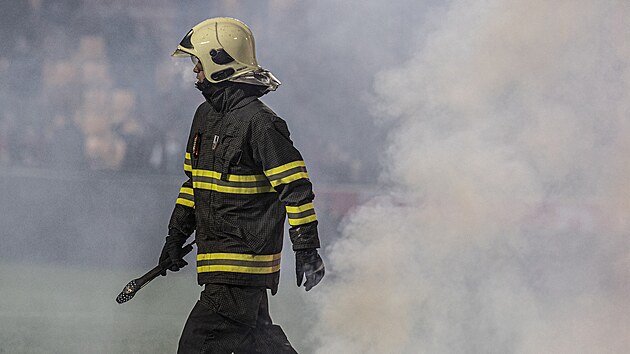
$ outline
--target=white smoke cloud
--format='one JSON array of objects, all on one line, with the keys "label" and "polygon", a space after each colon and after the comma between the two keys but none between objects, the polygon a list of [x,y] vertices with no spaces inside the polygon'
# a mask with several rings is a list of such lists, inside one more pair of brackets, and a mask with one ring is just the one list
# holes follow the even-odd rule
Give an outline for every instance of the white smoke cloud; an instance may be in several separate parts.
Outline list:
[{"label": "white smoke cloud", "polygon": [[630,312],[624,303],[630,294],[630,259],[627,216],[630,209],[630,169],[627,159],[630,131],[630,47],[628,43],[630,6],[622,1],[567,0],[553,1],[496,0],[449,2],[447,11],[436,12],[431,33],[419,36],[414,56],[400,66],[379,72],[375,81],[375,114],[392,126],[382,181],[389,192],[364,205],[347,218],[342,238],[329,249],[328,268],[331,274],[316,299],[321,309],[316,332],[321,341],[318,353],[619,353],[630,346]]}]

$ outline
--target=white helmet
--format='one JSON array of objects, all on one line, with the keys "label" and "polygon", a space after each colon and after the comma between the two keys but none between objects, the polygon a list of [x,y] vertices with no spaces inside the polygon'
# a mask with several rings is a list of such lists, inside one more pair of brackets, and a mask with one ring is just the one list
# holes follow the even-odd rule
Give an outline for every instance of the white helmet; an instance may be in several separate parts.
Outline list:
[{"label": "white helmet", "polygon": [[250,29],[242,22],[232,18],[220,17],[205,20],[192,28],[179,44],[172,56],[179,57],[194,56],[200,60],[208,81],[216,83],[235,78],[261,69],[256,60],[254,38]]}]

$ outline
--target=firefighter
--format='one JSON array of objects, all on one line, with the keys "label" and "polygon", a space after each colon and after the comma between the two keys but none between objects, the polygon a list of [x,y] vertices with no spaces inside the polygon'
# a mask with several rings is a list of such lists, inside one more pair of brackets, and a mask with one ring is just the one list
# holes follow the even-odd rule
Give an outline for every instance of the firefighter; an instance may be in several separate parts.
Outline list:
[{"label": "firefighter", "polygon": [[197,263],[198,282],[204,288],[185,325],[179,342],[178,353],[296,353],[281,328],[273,324],[268,311],[267,288],[273,296],[277,291],[285,220],[288,216],[290,238],[295,255],[297,286],[304,284],[306,292],[319,283],[324,275],[324,265],[318,251],[320,244],[317,229],[318,221],[314,210],[312,186],[301,154],[293,145],[285,122],[258,99],[281,85],[272,73],[260,67],[256,61],[254,36],[244,23],[232,18],[212,18],[195,25],[182,40],[172,56],[192,58],[197,80],[196,85],[206,99],[195,112],[185,154],[184,169],[188,179],[181,187],[168,227],[168,233],[159,261],[171,260],[170,271],[177,271],[188,263],[182,259],[182,246],[194,231],[198,250]]}]

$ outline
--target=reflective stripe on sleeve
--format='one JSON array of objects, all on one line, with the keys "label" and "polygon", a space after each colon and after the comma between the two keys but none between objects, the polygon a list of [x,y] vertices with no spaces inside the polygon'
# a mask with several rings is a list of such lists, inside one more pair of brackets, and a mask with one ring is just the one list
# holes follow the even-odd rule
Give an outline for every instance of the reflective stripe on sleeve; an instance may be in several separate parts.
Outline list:
[{"label": "reflective stripe on sleeve", "polygon": [[312,222],[317,220],[314,208],[313,203],[309,203],[298,206],[286,206],[286,208],[289,224],[292,226],[297,226]]},{"label": "reflective stripe on sleeve", "polygon": [[298,160],[270,169],[264,171],[272,186],[275,187],[281,184],[287,184],[293,181],[300,179],[309,179],[309,178],[304,161]]},{"label": "reflective stripe on sleeve", "polygon": [[182,187],[180,190],[178,197],[176,201],[176,204],[178,204],[189,207],[194,208],[194,192],[192,188],[186,187]]},{"label": "reflective stripe on sleeve", "polygon": [[192,169],[191,157],[190,153],[186,152],[184,164],[184,171],[185,171],[189,172],[193,170]]},{"label": "reflective stripe on sleeve", "polygon": [[197,255],[197,269],[199,273],[218,272],[229,272],[255,274],[270,274],[279,271],[280,267],[280,253],[269,255],[258,255],[230,253],[203,253]]}]

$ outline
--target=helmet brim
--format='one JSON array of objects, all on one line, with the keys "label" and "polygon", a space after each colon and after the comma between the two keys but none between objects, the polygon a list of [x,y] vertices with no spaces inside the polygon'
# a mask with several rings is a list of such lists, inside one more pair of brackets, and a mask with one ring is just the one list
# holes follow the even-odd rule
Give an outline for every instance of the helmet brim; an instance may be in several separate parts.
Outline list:
[{"label": "helmet brim", "polygon": [[179,47],[170,55],[173,57],[186,57],[193,56],[195,55],[184,48],[180,47]]}]

